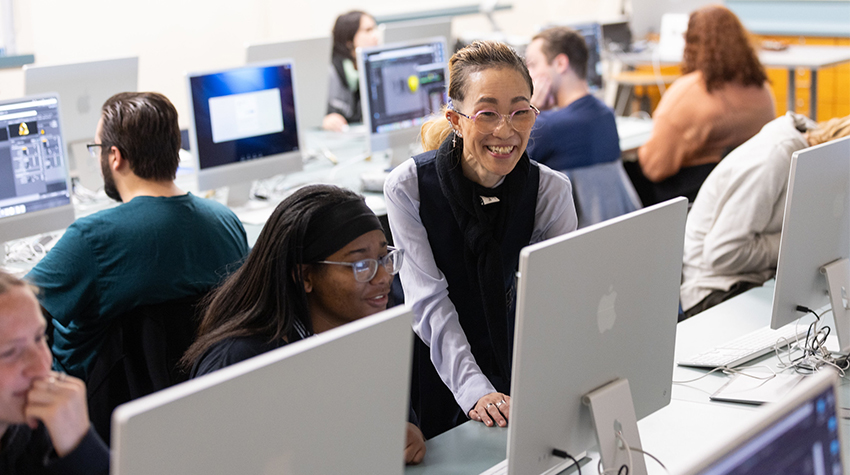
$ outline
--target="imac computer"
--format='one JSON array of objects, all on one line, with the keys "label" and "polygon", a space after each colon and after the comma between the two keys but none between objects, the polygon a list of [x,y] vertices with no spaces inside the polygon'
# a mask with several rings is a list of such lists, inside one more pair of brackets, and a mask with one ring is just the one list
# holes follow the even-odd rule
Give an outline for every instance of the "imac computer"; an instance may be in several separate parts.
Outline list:
[{"label": "imac computer", "polygon": [[296,82],[298,86],[296,93],[299,124],[304,130],[321,128],[323,119],[327,112],[329,69],[332,43],[330,37],[324,36],[283,42],[251,44],[246,47],[246,60],[248,64],[280,60],[286,58],[291,58],[295,65]]},{"label": "imac computer", "polygon": [[342,326],[119,406],[112,415],[112,475],[319,474],[356,474],[399,475],[403,473],[406,423],[409,411],[409,393],[412,335],[412,311],[401,306]]},{"label": "imac computer", "polygon": [[842,456],[843,438],[840,420],[837,408],[840,402],[837,392],[838,377],[834,371],[828,369],[807,377],[795,388],[794,393],[775,405],[765,407],[755,423],[742,433],[732,438],[718,450],[716,450],[686,471],[685,475],[791,474],[845,474]]},{"label": "imac computer", "polygon": [[62,131],[59,99],[56,94],[29,96],[17,99],[0,101],[0,251],[0,266],[4,264],[6,254],[4,242],[64,228],[73,223],[75,216],[71,196],[71,186]]},{"label": "imac computer", "polygon": [[[670,403],[687,200],[678,198],[524,248],[520,255],[516,323],[511,390],[511,419],[508,428],[507,475],[559,474],[571,461],[560,457],[567,453],[577,459],[594,446],[598,446],[606,470],[621,466],[627,458],[617,447],[617,430],[632,447],[640,447],[636,421]],[[637,457],[627,472],[631,475],[646,474],[643,457]]]},{"label": "imac computer", "polygon": [[399,43],[432,38],[438,37],[442,37],[446,39],[449,46],[453,45],[452,26],[452,17],[439,17],[416,20],[391,22],[379,24],[379,26],[383,31],[383,43],[388,44]]},{"label": "imac computer", "polygon": [[296,101],[297,78],[294,72],[295,66],[290,59],[273,63],[255,64],[240,68],[187,75],[190,106],[190,147],[196,162],[198,188],[202,191],[229,186],[228,205],[234,207],[248,203],[252,181],[303,169]]},{"label": "imac computer", "polygon": [[368,130],[370,153],[390,152],[391,166],[396,166],[411,157],[422,125],[433,114],[438,113],[447,101],[448,68],[445,38],[433,38],[414,42],[385,45],[357,50],[358,69],[360,73],[361,102],[364,120]]},{"label": "imac computer", "polygon": [[603,70],[601,61],[601,57],[603,36],[602,28],[599,23],[588,23],[584,24],[570,25],[584,37],[588,50],[588,59],[586,79],[591,92],[600,90],[603,85]]},{"label": "imac computer", "polygon": [[792,155],[780,242],[772,309],[771,328],[777,329],[798,319],[805,314],[798,309],[798,305],[815,311],[831,303],[841,353],[850,352],[850,312],[848,308],[848,295],[850,291],[850,194],[850,136],[799,151]]},{"label": "imac computer", "polygon": [[92,158],[84,145],[92,142],[98,122],[101,116],[101,108],[108,98],[117,93],[137,91],[138,77],[138,56],[98,61],[58,65],[38,66],[24,65],[25,94],[36,94],[57,93],[62,103],[62,124],[70,170],[83,186],[92,190],[100,189],[103,184],[98,160]]}]

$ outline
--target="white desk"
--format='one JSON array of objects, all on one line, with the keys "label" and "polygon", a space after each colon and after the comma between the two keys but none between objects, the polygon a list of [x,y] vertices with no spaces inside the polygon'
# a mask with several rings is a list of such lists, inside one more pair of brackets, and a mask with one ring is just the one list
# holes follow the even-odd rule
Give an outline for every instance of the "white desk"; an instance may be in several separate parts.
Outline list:
[{"label": "white desk", "polygon": [[[669,405],[638,422],[643,448],[658,457],[673,474],[679,473],[697,458],[708,453],[729,439],[732,434],[743,430],[758,417],[757,407],[738,404],[713,402],[708,397],[728,379],[723,375],[712,374],[694,383],[673,385],[672,400]],[[763,287],[754,289],[721,304],[679,324],[677,329],[676,358],[704,350],[769,324],[773,289],[772,282]],[[504,459],[507,442],[507,429],[488,428],[479,423],[468,422],[426,442],[428,451],[422,465],[405,469],[406,475],[435,474],[477,474]],[[706,374],[705,370],[676,367],[673,374],[674,381],[691,379]],[[850,407],[850,383],[845,379],[840,383],[840,408]],[[591,463],[582,465],[583,473],[595,473],[599,455],[590,452]],[[650,475],[667,473],[648,457],[646,463]],[[766,356],[754,364],[765,364],[776,368],[776,356]],[[850,437],[845,437],[843,449],[847,461],[850,454]],[[850,436],[850,421],[842,419],[844,434]],[[564,473],[576,473],[571,469]]]},{"label": "white desk", "polygon": [[[810,90],[810,117],[817,119],[817,74],[819,69],[830,67],[845,63],[850,62],[850,47],[840,46],[820,46],[790,45],[786,51],[759,51],[759,59],[765,67],[783,68],[788,70],[788,83],[787,110],[792,111],[796,110],[796,68],[806,68],[811,72]],[[681,58],[661,60],[655,57],[651,50],[638,53],[626,53],[615,56],[627,66],[634,66],[656,62],[662,65],[676,65],[681,63]]]}]

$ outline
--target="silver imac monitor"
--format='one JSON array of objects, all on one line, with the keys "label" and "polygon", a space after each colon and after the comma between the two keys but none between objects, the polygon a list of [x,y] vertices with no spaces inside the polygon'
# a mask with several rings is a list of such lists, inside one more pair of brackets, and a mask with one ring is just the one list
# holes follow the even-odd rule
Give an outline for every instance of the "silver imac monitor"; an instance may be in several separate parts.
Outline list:
[{"label": "silver imac monitor", "polygon": [[70,179],[63,138],[59,99],[56,94],[47,94],[0,101],[0,251],[0,266],[6,258],[4,242],[67,227],[75,218],[71,195]]},{"label": "silver imac monitor", "polygon": [[663,15],[668,13],[677,14],[688,14],[706,5],[721,3],[713,0],[631,0],[630,24],[632,33],[635,40],[641,40],[651,33],[660,33],[661,23],[661,19]]},{"label": "silver imac monitor", "polygon": [[368,128],[370,151],[374,153],[390,152],[391,166],[395,166],[410,158],[422,125],[431,115],[439,112],[447,100],[448,67],[445,38],[432,38],[413,42],[390,44],[357,50],[358,69],[360,73],[360,88],[364,122]]},{"label": "silver imac monitor", "polygon": [[439,17],[424,19],[383,23],[379,27],[383,29],[383,40],[385,44],[406,42],[437,37],[444,37],[449,45],[453,45],[452,26],[453,17]]},{"label": "silver imac monitor", "polygon": [[62,102],[62,117],[63,133],[68,154],[71,173],[78,178],[83,186],[93,190],[102,187],[99,162],[91,157],[84,144],[93,142],[96,127],[101,115],[101,108],[108,98],[119,92],[136,92],[138,87],[138,56],[97,61],[56,65],[39,66],[25,65],[23,69],[26,95],[34,94],[57,93]]},{"label": "silver imac monitor", "polygon": [[355,474],[402,475],[404,468],[403,453],[408,412],[412,334],[410,309],[396,307],[261,355],[120,406],[113,412],[111,475],[320,474]]},{"label": "silver imac monitor", "polygon": [[295,66],[291,60],[283,60],[271,63],[255,64],[240,68],[192,74],[187,75],[190,106],[190,147],[196,163],[198,187],[201,191],[229,186],[228,205],[239,206],[248,202],[252,181],[302,169],[301,143],[296,101],[297,78],[294,72]]},{"label": "silver imac monitor", "polygon": [[797,307],[802,306],[815,311],[831,303],[841,353],[850,351],[850,316],[847,309],[847,300],[850,293],[850,207],[850,136],[799,151],[792,155],[780,242],[772,309],[771,328],[777,329],[798,319],[804,315]]},{"label": "silver imac monitor", "polygon": [[[619,424],[630,446],[639,447],[636,421],[665,406],[670,402],[687,202],[685,198],[678,198],[524,248],[520,254],[517,308],[511,390],[511,419],[508,430],[507,465],[509,475],[559,474],[570,462],[553,454],[553,449],[577,457],[598,444],[606,469],[613,468],[611,460],[624,461],[625,455],[616,451],[615,425]],[[637,463],[629,469],[628,474],[646,473]],[[606,411],[606,404],[625,412]],[[588,407],[583,400],[594,401]]]},{"label": "silver imac monitor", "polygon": [[296,82],[298,87],[296,92],[299,124],[303,129],[316,129],[321,128],[323,119],[327,112],[328,90],[328,83],[332,42],[330,37],[324,36],[282,42],[251,44],[246,47],[246,60],[248,64],[291,58],[295,65]]},{"label": "silver imac monitor", "polygon": [[838,415],[839,399],[836,390],[838,378],[834,371],[828,369],[807,377],[784,401],[764,407],[755,423],[742,433],[729,439],[727,443],[693,465],[684,475],[778,474],[782,473],[805,474],[845,474],[842,452],[842,424]]}]

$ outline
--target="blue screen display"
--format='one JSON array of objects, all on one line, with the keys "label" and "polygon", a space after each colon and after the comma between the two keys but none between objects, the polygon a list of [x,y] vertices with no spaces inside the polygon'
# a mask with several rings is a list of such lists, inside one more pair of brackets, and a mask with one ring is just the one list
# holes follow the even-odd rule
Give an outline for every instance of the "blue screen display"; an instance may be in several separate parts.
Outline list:
[{"label": "blue screen display", "polygon": [[197,142],[197,152],[201,169],[213,167],[295,151],[299,150],[291,64],[249,67],[189,77],[190,91]]}]

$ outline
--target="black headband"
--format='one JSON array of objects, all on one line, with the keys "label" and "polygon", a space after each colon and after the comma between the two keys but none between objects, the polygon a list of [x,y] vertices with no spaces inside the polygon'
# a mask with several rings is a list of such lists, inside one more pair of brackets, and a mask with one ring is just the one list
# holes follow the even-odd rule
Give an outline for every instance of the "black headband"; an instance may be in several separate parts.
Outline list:
[{"label": "black headband", "polygon": [[321,211],[311,219],[304,237],[304,246],[302,257],[304,263],[310,263],[325,259],[365,233],[376,230],[384,231],[382,225],[372,210],[368,207],[363,199],[358,199],[337,204]]}]

